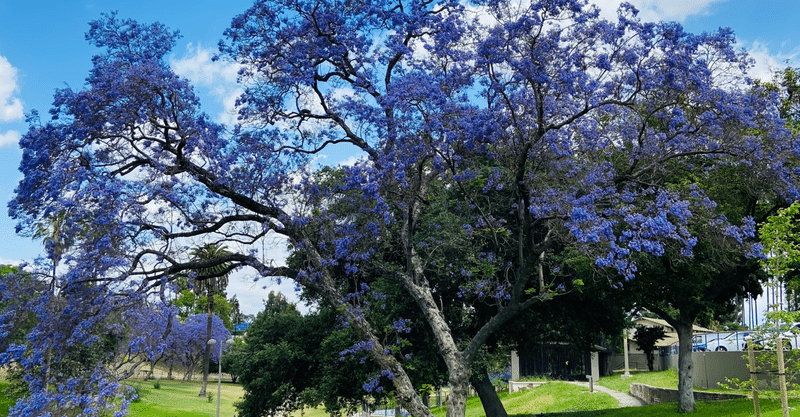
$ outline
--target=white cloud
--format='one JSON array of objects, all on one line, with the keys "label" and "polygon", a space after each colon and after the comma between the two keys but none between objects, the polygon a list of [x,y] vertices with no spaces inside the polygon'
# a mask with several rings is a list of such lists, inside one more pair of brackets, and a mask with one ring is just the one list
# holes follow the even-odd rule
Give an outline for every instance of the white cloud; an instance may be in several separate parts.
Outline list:
[{"label": "white cloud", "polygon": [[14,95],[18,92],[17,75],[18,70],[10,64],[6,57],[0,56],[0,122],[9,122],[21,120],[24,116],[22,101]]},{"label": "white cloud", "polygon": [[[707,13],[710,6],[715,3],[726,1],[727,0],[629,0],[628,2],[634,5],[640,12],[639,17],[645,21],[682,21],[688,17],[694,15],[702,15]],[[609,19],[615,19],[621,0],[590,0],[600,8],[602,16]]]},{"label": "white cloud", "polygon": [[241,313],[255,315],[264,309],[264,302],[272,291],[282,293],[289,302],[296,303],[299,311],[306,314],[311,308],[300,301],[295,283],[292,279],[282,279],[279,285],[276,280],[263,278],[257,282],[255,282],[245,274],[240,275],[231,277],[226,291],[229,299],[235,295],[239,302]]},{"label": "white cloud", "polygon": [[12,260],[8,258],[0,257],[0,265],[10,265],[17,266],[24,262],[25,261],[17,260]]},{"label": "white cloud", "polygon": [[210,96],[222,107],[222,111],[217,115],[217,121],[232,126],[236,121],[236,113],[235,104],[236,100],[243,90],[237,83],[237,76],[240,65],[222,60],[212,61],[216,50],[198,45],[188,44],[185,55],[179,58],[172,58],[170,64],[176,73],[190,80],[194,85],[205,88]]},{"label": "white cloud", "polygon": [[795,66],[797,61],[800,56],[800,47],[788,52],[781,50],[775,52],[770,50],[769,46],[763,43],[756,41],[748,44],[740,41],[740,46],[747,50],[750,57],[754,59],[755,63],[754,67],[748,71],[748,75],[752,78],[764,80],[771,80],[776,71],[780,70],[787,66]]},{"label": "white cloud", "polygon": [[12,130],[4,132],[0,132],[0,147],[15,145],[18,145],[21,136],[19,132]]},{"label": "white cloud", "polygon": [[360,154],[351,156],[348,158],[338,163],[339,166],[353,166],[358,163],[365,161],[367,157],[366,153],[362,153]]}]

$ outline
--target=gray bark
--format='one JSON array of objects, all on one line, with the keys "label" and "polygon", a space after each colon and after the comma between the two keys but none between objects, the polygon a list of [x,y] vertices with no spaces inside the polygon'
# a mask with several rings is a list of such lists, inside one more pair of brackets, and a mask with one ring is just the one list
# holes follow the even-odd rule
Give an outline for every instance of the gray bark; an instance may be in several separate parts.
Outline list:
[{"label": "gray bark", "polygon": [[693,329],[691,323],[687,324],[679,321],[675,327],[679,337],[678,362],[678,371],[679,381],[678,385],[679,397],[679,411],[682,413],[695,411],[695,402],[693,392],[693,374],[692,343]]}]

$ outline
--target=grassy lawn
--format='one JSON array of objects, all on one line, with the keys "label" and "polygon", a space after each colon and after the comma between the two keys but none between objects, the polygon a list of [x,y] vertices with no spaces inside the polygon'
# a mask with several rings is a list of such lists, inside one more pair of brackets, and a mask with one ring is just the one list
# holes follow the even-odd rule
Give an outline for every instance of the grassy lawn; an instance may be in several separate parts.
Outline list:
[{"label": "grassy lawn", "polygon": [[[197,396],[201,385],[196,382],[186,382],[161,380],[159,389],[154,389],[154,381],[130,381],[130,385],[137,388],[141,397],[140,401],[131,403],[129,409],[131,417],[175,417],[216,416],[217,386],[216,382],[209,381],[207,392],[214,395],[213,401],[209,403],[207,398]],[[243,391],[240,385],[223,382],[221,386],[221,394],[220,415],[231,416],[237,413],[233,404],[242,397]]]},{"label": "grassy lawn", "polygon": [[[629,388],[631,383],[641,383],[657,387],[677,389],[678,383],[678,379],[677,370],[672,369],[664,371],[654,372],[635,373],[629,378],[622,379],[620,375],[602,377],[597,384],[621,392],[629,393]],[[714,389],[709,389],[695,388],[695,390],[717,392],[739,393],[740,394],[751,395],[751,390],[724,389],[720,388]],[[759,394],[761,398],[779,398],[780,395],[778,391],[763,391]],[[800,390],[791,390],[787,393],[789,397],[800,397]]]},{"label": "grassy lawn", "polygon": [[[600,410],[618,407],[618,401],[608,394],[596,391],[592,393],[588,392],[588,388],[562,382],[550,382],[538,387],[510,394],[506,393],[498,393],[509,415],[525,416],[530,415],[538,415],[542,413],[588,411],[595,413]],[[472,397],[467,400],[467,417],[480,417],[485,416],[480,400],[476,397]],[[435,416],[445,416],[446,408],[433,408],[432,411]]]},{"label": "grassy lawn", "polygon": [[614,375],[601,377],[597,384],[620,392],[629,393],[630,383],[640,383],[662,388],[671,388],[676,389],[678,385],[678,377],[677,370],[672,369],[667,371],[635,373],[629,378],[621,378],[621,375]]},{"label": "grassy lawn", "polygon": [[[607,394],[599,392],[589,393],[587,388],[560,382],[550,382],[539,387],[512,394],[504,393],[499,394],[509,415],[515,417],[587,417],[591,416],[620,417],[646,416],[651,417],[675,417],[679,415],[675,403],[628,408],[619,408],[616,400]],[[177,381],[162,380],[160,389],[155,389],[152,381],[130,381],[141,393],[141,400],[131,404],[129,415],[133,417],[177,417],[214,416],[216,412],[216,396],[213,403],[197,396],[200,386],[198,382],[185,383]],[[753,415],[753,405],[751,400],[733,400],[715,403],[698,403],[696,416],[711,417],[744,417]],[[677,377],[673,371],[637,374],[621,383],[618,375],[601,379],[599,384],[616,390],[625,391],[631,382],[640,382],[656,386],[673,387],[677,385]],[[230,416],[237,414],[233,404],[240,399],[243,393],[241,386],[229,383],[222,383],[221,415]],[[762,417],[782,417],[779,399],[761,400]],[[467,417],[481,417],[485,415],[479,399],[473,396],[467,400]],[[5,383],[0,380],[0,417],[7,415],[7,407],[12,404],[1,394]],[[302,417],[328,417],[322,408],[304,411]],[[790,406],[799,409],[790,411],[791,416],[800,417],[800,399],[790,399]],[[445,416],[445,408],[432,408],[435,416]],[[208,391],[216,394],[216,383],[209,383]],[[298,412],[293,415],[298,417],[302,414]]]},{"label": "grassy lawn", "polygon": [[[537,414],[518,414],[514,417],[588,417],[593,416],[616,417],[632,417],[636,416],[659,417],[674,417],[687,415],[678,413],[676,403],[663,404],[640,407],[623,408],[586,412]],[[753,416],[753,404],[751,400],[731,400],[717,403],[697,403],[696,412],[688,415],[708,417],[748,417]],[[760,401],[762,417],[781,417],[782,413],[779,400]],[[800,408],[800,401],[790,400],[789,407]],[[790,410],[790,416],[800,416],[800,410]]]}]

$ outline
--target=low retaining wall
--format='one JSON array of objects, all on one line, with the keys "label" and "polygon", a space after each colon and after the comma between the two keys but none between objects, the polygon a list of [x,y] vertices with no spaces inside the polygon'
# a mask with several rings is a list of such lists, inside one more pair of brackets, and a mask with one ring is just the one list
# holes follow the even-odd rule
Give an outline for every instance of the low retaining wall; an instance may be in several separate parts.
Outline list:
[{"label": "low retaining wall", "polygon": [[545,381],[509,381],[509,393],[513,393],[519,391],[523,389],[534,388],[547,382]]},{"label": "low retaining wall", "polygon": [[[678,390],[676,389],[659,388],[639,383],[632,383],[630,386],[630,391],[632,395],[642,400],[647,404],[655,404],[679,401]],[[698,391],[694,391],[694,397],[696,401],[708,402],[719,401],[742,398],[747,398],[747,395],[728,393],[722,393]]]}]

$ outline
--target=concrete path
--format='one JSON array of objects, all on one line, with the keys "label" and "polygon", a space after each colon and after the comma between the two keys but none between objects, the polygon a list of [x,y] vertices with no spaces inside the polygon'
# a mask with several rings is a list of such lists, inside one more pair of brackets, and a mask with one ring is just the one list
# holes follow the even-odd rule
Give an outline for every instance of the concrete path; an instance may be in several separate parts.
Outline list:
[{"label": "concrete path", "polygon": [[[595,384],[593,386],[594,390],[606,393],[612,396],[619,401],[619,407],[634,407],[646,405],[643,401],[636,397],[632,395],[618,391],[612,390],[608,388]],[[589,389],[589,382],[576,382],[572,382],[572,383]]]}]

